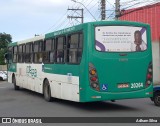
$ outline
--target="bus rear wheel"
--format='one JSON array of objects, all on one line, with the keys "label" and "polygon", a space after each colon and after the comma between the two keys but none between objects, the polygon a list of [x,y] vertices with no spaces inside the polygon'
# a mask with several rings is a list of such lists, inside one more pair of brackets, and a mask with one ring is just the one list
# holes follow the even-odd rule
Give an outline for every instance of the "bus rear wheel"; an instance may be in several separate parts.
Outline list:
[{"label": "bus rear wheel", "polygon": [[16,79],[14,75],[12,78],[12,82],[14,86],[15,91],[16,90],[19,90],[19,86],[16,85]]},{"label": "bus rear wheel", "polygon": [[153,99],[154,103],[156,106],[160,106],[160,92],[157,92],[154,97]]},{"label": "bus rear wheel", "polygon": [[45,80],[43,88],[44,99],[49,102],[51,102],[52,101],[51,92],[50,84],[49,84],[48,80]]}]

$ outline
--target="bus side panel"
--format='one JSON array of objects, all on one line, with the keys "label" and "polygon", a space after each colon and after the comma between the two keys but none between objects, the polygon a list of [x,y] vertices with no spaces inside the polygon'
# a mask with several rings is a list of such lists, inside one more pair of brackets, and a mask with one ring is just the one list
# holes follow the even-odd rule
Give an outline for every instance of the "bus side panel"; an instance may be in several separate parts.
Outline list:
[{"label": "bus side panel", "polygon": [[45,64],[44,67],[44,71],[43,76],[49,81],[51,89],[51,93],[52,97],[58,98],[61,99],[69,100],[79,102],[79,80],[78,71],[79,67],[77,65],[73,65],[55,64]]}]

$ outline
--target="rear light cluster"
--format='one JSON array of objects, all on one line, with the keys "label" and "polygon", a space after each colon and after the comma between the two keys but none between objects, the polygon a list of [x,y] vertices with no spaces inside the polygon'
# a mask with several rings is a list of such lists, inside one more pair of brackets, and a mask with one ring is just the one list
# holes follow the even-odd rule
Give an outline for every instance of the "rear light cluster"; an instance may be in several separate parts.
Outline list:
[{"label": "rear light cluster", "polygon": [[99,91],[100,89],[99,85],[97,72],[96,69],[93,64],[90,63],[89,66],[89,79],[91,88],[93,88],[95,90]]},{"label": "rear light cluster", "polygon": [[153,76],[153,72],[152,63],[150,63],[148,67],[146,78],[146,87],[150,86],[152,84]]}]

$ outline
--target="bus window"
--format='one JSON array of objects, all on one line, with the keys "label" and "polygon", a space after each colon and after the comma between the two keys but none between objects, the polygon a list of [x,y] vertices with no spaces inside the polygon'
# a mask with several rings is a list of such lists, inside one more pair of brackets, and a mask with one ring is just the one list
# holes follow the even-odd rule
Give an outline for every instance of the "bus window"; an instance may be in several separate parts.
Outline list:
[{"label": "bus window", "polygon": [[49,39],[45,41],[45,51],[51,51],[52,47],[52,39]]},{"label": "bus window", "polygon": [[38,52],[39,50],[38,51],[39,45],[39,43],[38,42],[34,42],[34,52]]},{"label": "bus window", "polygon": [[49,63],[49,58],[51,57],[49,57],[51,49],[52,49],[52,39],[47,39],[49,40],[45,40],[44,43],[44,47],[45,51],[43,53],[43,62],[48,63]]},{"label": "bus window", "polygon": [[33,51],[33,43],[30,43],[30,62],[33,62],[33,56],[34,58]]},{"label": "bus window", "polygon": [[22,47],[22,62],[25,62],[25,44],[23,44]]},{"label": "bus window", "polygon": [[43,52],[43,41],[37,41],[35,42],[34,43],[34,62],[37,63],[42,63],[43,54],[42,50]]},{"label": "bus window", "polygon": [[24,46],[20,45],[18,47],[18,62],[21,63],[23,62],[23,51],[22,53],[23,49],[23,47]]},{"label": "bus window", "polygon": [[26,51],[25,58],[25,62],[27,63],[31,63],[33,60],[33,52],[32,54],[33,50],[32,46],[33,44],[32,43],[28,43],[26,44],[26,48],[25,53]]},{"label": "bus window", "polygon": [[18,54],[18,46],[14,46],[13,49],[13,59],[12,59],[15,64],[17,62]]},{"label": "bus window", "polygon": [[53,63],[55,59],[55,40],[53,38],[52,42],[52,46],[51,50],[49,54],[49,59],[50,63]]},{"label": "bus window", "polygon": [[64,61],[64,44],[65,40],[64,42],[65,38],[64,37],[61,37],[57,38],[57,44],[56,42],[57,46],[56,57],[57,55],[56,59],[56,62],[59,63],[63,63]]},{"label": "bus window", "polygon": [[74,34],[70,36],[68,36],[68,59],[69,63],[76,63],[74,64],[80,63],[82,55],[82,45],[83,41],[82,38],[82,34],[80,33],[76,33],[78,34]]},{"label": "bus window", "polygon": [[43,50],[43,41],[40,41],[39,44],[39,52],[42,52]]},{"label": "bus window", "polygon": [[83,36],[81,32],[79,35],[79,48],[82,48],[83,46]]},{"label": "bus window", "polygon": [[29,44],[26,44],[26,48],[25,52],[26,50],[25,54],[26,52],[25,58],[25,62],[28,63],[29,61],[29,47],[30,49]]}]

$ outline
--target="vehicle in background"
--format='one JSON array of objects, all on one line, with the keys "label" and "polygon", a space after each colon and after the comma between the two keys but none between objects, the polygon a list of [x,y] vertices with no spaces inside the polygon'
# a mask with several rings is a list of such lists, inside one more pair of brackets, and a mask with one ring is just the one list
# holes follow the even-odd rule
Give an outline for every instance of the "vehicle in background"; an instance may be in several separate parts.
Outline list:
[{"label": "vehicle in background", "polygon": [[160,106],[160,85],[156,85],[155,87],[154,85],[153,91],[154,89],[153,96],[152,98],[151,96],[151,99],[154,103],[156,106]]},{"label": "vehicle in background", "polygon": [[2,71],[3,73],[7,75],[7,71]]},{"label": "vehicle in background", "polygon": [[0,80],[7,80],[7,72],[5,71],[0,71]]}]

